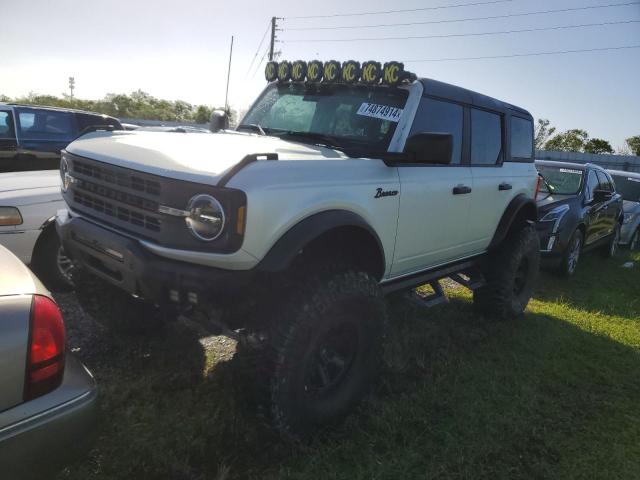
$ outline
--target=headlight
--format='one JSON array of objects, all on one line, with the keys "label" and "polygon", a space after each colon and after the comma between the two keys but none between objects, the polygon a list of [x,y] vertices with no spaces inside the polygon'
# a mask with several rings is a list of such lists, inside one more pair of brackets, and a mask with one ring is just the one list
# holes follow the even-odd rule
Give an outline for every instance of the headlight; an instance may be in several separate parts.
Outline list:
[{"label": "headlight", "polygon": [[63,193],[66,192],[72,179],[69,173],[69,167],[67,159],[64,153],[61,158],[60,165],[61,188]]},{"label": "headlight", "polygon": [[19,211],[17,207],[0,207],[0,226],[11,226],[23,224],[23,220]]},{"label": "headlight", "polygon": [[212,241],[219,237],[223,230],[225,222],[225,216],[223,208],[219,201],[210,195],[204,194],[200,194],[193,197],[189,202],[187,209],[188,215],[185,219],[187,226],[192,234],[201,241]]},{"label": "headlight", "polygon": [[544,215],[539,221],[557,221],[561,220],[564,215],[569,211],[570,207],[566,204],[560,206],[553,209]]}]

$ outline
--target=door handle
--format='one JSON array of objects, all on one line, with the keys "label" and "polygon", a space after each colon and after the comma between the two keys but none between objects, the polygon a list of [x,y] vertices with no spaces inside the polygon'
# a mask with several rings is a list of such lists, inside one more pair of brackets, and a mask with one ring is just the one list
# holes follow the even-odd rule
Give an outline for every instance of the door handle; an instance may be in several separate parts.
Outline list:
[{"label": "door handle", "polygon": [[453,188],[453,194],[456,195],[468,194],[472,192],[472,188],[465,185],[458,185]]},{"label": "door handle", "polygon": [[511,184],[505,183],[500,183],[498,187],[499,191],[505,191],[510,190],[513,188]]}]

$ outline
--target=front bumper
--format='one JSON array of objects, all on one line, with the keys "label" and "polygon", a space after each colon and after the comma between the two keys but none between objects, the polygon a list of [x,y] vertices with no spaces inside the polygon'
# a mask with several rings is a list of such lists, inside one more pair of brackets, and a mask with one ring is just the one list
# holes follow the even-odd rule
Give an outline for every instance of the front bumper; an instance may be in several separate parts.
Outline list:
[{"label": "front bumper", "polygon": [[77,458],[91,446],[92,435],[97,417],[97,388],[93,377],[83,365],[72,356],[68,356],[63,383],[54,391],[0,413],[0,452],[1,478],[18,479],[41,478],[60,469]]},{"label": "front bumper", "polygon": [[198,303],[199,298],[219,298],[240,289],[248,284],[253,276],[253,270],[228,270],[168,259],[154,254],[142,246],[138,240],[120,234],[95,224],[80,217],[69,217],[57,216],[56,227],[65,251],[77,262],[92,273],[119,288],[156,304],[177,303]]},{"label": "front bumper", "polygon": [[570,232],[566,229],[558,229],[555,222],[539,222],[536,225],[537,232],[540,240],[542,258],[547,262],[559,261],[564,253],[570,240]]}]

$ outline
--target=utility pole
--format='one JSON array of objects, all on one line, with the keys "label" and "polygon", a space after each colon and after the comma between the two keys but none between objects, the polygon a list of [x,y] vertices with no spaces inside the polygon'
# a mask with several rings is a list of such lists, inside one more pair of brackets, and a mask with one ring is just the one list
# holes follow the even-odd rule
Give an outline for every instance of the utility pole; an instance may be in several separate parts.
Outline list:
[{"label": "utility pole", "polygon": [[273,16],[271,20],[271,33],[270,42],[269,57],[269,61],[273,61],[274,53],[274,47],[276,35],[276,25],[277,17]]},{"label": "utility pole", "polygon": [[70,95],[70,99],[73,99],[73,93],[75,86],[75,81],[74,77],[69,77],[69,85]]},{"label": "utility pole", "polygon": [[232,59],[233,45],[234,37],[232,36],[231,38],[230,55],[229,57],[228,72],[226,88],[225,99],[225,112],[229,113],[228,102],[228,94],[230,75],[231,63]]}]

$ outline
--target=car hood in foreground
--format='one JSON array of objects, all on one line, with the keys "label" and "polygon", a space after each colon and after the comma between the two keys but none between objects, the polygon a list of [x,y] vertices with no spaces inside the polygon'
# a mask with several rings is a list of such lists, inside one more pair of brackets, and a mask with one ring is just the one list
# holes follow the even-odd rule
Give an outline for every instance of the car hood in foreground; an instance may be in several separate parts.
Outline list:
[{"label": "car hood in foreground", "polygon": [[213,183],[246,156],[252,154],[277,153],[280,160],[298,160],[337,159],[346,158],[342,153],[328,148],[283,140],[273,137],[235,132],[196,135],[167,132],[114,131],[90,133],[71,143],[66,149],[69,153],[80,156],[162,176],[204,183]]},{"label": "car hood in foreground", "polygon": [[47,188],[52,187],[59,188],[61,183],[59,170],[53,170],[31,171],[14,172],[0,173],[0,193],[9,192],[15,192],[25,190]]}]

